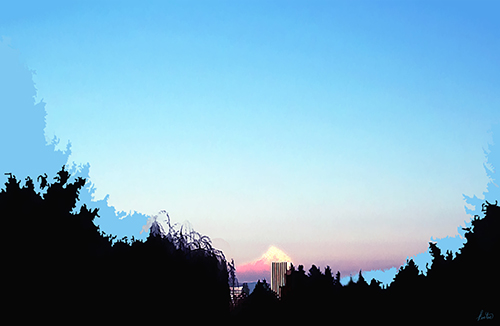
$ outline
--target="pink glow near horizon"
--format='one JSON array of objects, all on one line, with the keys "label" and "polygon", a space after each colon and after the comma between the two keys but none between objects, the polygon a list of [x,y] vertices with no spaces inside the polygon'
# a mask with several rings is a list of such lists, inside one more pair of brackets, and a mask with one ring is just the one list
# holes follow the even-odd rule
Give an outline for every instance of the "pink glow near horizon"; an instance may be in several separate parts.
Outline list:
[{"label": "pink glow near horizon", "polygon": [[[322,272],[329,265],[333,273],[340,272],[342,277],[351,275],[355,275],[361,270],[364,272],[379,270],[388,270],[394,267],[398,268],[405,263],[408,256],[403,255],[398,259],[393,256],[386,256],[382,258],[374,256],[367,256],[363,259],[348,257],[339,257],[333,263],[320,260],[313,262],[297,262],[293,264],[296,268],[302,264],[306,273],[314,263]],[[246,282],[253,282],[265,279],[270,282],[271,261],[288,261],[293,263],[290,257],[277,247],[271,246],[261,257],[253,261],[246,263],[237,266],[236,271],[238,279],[241,283]]]}]

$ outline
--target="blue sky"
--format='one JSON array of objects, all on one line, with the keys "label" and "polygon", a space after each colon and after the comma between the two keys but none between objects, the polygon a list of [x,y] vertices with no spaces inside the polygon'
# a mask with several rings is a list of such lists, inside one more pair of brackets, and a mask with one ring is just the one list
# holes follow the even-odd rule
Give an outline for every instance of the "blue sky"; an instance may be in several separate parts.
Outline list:
[{"label": "blue sky", "polygon": [[439,238],[456,235],[456,228],[468,219],[462,194],[481,196],[488,181],[483,165],[493,123],[499,122],[500,50],[499,5],[492,1],[123,1],[23,2],[1,6],[0,35],[17,51],[28,68],[35,70],[36,101],[43,100],[47,112],[45,134],[48,141],[56,135],[61,140],[59,148],[64,149],[69,140],[73,146],[69,161],[90,164],[90,177],[96,188],[96,199],[109,194],[109,203],[122,211],[136,211],[151,216],[164,208],[176,222],[189,221],[196,230],[217,240],[239,265],[259,257],[271,244],[281,248],[298,263],[324,265],[343,270],[390,268],[427,249],[431,236]]}]

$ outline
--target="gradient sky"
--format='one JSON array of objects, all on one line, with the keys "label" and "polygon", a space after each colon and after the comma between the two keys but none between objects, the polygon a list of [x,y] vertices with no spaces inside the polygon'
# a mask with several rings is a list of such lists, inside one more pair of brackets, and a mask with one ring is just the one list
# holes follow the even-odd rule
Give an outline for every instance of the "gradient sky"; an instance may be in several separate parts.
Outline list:
[{"label": "gradient sky", "polygon": [[46,102],[46,138],[60,137],[60,149],[72,142],[71,162],[90,163],[90,178],[97,188],[96,199],[109,194],[109,203],[124,211],[137,211],[151,216],[164,208],[175,222],[189,221],[195,230],[222,243],[237,265],[257,259],[272,245],[284,250],[297,264],[331,266],[333,270],[366,270],[398,266],[409,257],[425,251],[431,237],[455,236],[458,226],[469,220],[462,195],[481,195],[488,181],[483,165],[492,125],[500,120],[500,3],[491,1],[202,1],[18,1],[0,6],[0,36],[20,53],[25,65],[36,72],[37,101]]}]

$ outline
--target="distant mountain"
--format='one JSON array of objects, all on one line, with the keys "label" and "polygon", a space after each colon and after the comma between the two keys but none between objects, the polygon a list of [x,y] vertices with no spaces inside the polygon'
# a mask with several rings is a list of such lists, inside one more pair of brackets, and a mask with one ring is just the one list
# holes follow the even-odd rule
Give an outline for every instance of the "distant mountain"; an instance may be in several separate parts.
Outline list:
[{"label": "distant mountain", "polygon": [[265,279],[269,282],[270,280],[270,275],[271,263],[274,261],[281,261],[292,262],[292,259],[284,252],[280,249],[274,246],[270,246],[266,252],[258,259],[248,263],[237,266],[236,271],[240,283],[246,282],[247,283]]}]

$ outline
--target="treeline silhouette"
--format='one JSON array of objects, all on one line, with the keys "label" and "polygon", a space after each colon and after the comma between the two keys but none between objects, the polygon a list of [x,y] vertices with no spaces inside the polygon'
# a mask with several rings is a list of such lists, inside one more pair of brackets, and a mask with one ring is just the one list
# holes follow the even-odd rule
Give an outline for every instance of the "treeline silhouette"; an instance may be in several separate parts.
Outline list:
[{"label": "treeline silhouette", "polygon": [[91,210],[84,204],[78,213],[73,211],[79,198],[79,192],[86,182],[81,177],[69,183],[70,176],[63,166],[52,183],[45,175],[37,177],[39,187],[35,187],[35,182],[28,176],[23,185],[11,174],[0,194],[0,214],[2,222],[1,252],[3,277],[2,296],[2,324],[131,324],[135,325],[152,324],[187,324],[226,323],[229,312],[229,293],[227,265],[223,254],[211,247],[209,238],[190,230],[176,229],[165,214],[167,230],[163,230],[160,223],[154,221],[146,241],[124,238],[117,240],[115,236],[105,234],[92,222],[98,215],[97,209]]},{"label": "treeline silhouette", "polygon": [[45,175],[38,176],[36,183],[28,176],[23,184],[11,174],[0,194],[0,216],[2,220],[1,252],[3,270],[2,303],[2,324],[223,324],[399,324],[484,324],[497,322],[499,283],[496,263],[499,251],[500,206],[486,202],[483,206],[484,217],[475,216],[465,234],[467,241],[457,254],[445,253],[434,243],[428,243],[432,260],[424,276],[411,258],[400,269],[388,287],[383,287],[375,278],[367,282],[360,271],[356,281],[351,278],[347,285],[341,285],[339,272],[334,274],[328,265],[323,271],[314,265],[306,272],[302,265],[290,267],[280,298],[271,290],[266,280],[259,281],[250,295],[247,289],[234,303],[231,299],[229,285],[236,284],[234,262],[228,263],[222,253],[211,246],[210,239],[191,230],[171,224],[168,214],[161,212],[157,219],[164,219],[164,223],[153,221],[147,241],[115,237],[100,231],[93,221],[98,215],[98,209],[91,210],[84,204],[79,211],[75,212],[80,190],[85,184],[85,179],[77,178],[70,183],[70,175],[63,166],[52,183]]},{"label": "treeline silhouette", "polygon": [[383,288],[380,281],[373,279],[368,283],[359,271],[357,282],[351,278],[347,285],[340,284],[340,273],[333,274],[328,265],[323,272],[314,264],[307,273],[300,264],[297,270],[293,265],[287,275],[281,298],[272,291],[265,280],[257,284],[254,291],[248,296],[240,299],[237,306],[232,312],[232,317],[235,324],[296,324],[347,325],[351,324],[370,325],[433,325],[498,324],[500,315],[498,315],[500,282],[498,272],[500,216],[500,206],[486,202],[483,206],[484,218],[475,216],[465,234],[467,241],[454,258],[452,252],[447,251],[444,255],[435,243],[429,243],[429,250],[432,257],[431,264],[426,266],[427,272],[424,276],[411,258],[400,269],[389,286]]}]

